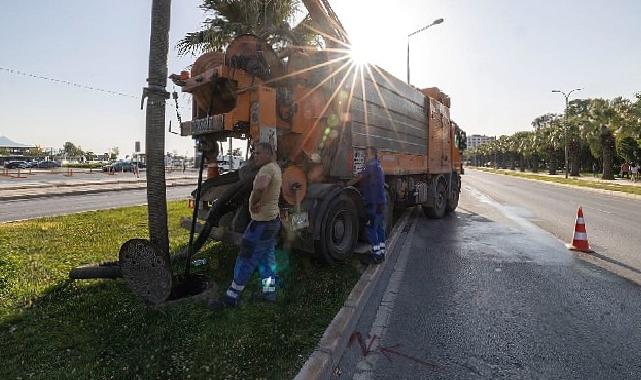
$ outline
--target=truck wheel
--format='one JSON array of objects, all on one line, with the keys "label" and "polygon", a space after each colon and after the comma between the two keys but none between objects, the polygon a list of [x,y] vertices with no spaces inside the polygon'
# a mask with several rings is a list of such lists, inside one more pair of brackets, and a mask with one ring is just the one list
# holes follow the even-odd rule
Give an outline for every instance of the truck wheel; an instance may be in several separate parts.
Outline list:
[{"label": "truck wheel", "polygon": [[436,219],[440,219],[445,215],[447,203],[447,194],[445,184],[441,181],[439,181],[436,187],[436,192],[434,202],[432,207],[422,206],[424,212],[428,218]]},{"label": "truck wheel", "polygon": [[453,212],[457,207],[459,202],[460,190],[460,178],[458,174],[453,174],[452,179],[450,197],[448,197],[447,202],[447,206],[446,208],[447,212]]},{"label": "truck wheel", "polygon": [[319,246],[322,255],[325,261],[331,264],[337,261],[343,261],[349,258],[353,252],[358,236],[358,217],[355,204],[351,198],[344,193],[333,199],[329,204],[321,228]]}]

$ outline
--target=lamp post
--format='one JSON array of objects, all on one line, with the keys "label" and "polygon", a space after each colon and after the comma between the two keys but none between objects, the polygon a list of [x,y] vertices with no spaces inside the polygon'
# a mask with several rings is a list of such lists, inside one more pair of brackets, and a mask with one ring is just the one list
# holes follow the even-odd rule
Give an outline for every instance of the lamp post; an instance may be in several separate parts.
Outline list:
[{"label": "lamp post", "polygon": [[444,19],[440,18],[435,20],[430,24],[425,26],[416,31],[409,34],[408,33],[407,46],[407,83],[410,84],[410,37],[428,29],[431,26],[443,23]]},{"label": "lamp post", "polygon": [[569,168],[568,159],[568,140],[567,131],[568,127],[567,122],[567,114],[569,103],[569,98],[572,92],[582,90],[582,88],[576,88],[571,90],[566,94],[566,92],[559,90],[552,90],[553,93],[560,93],[564,96],[565,100],[564,124],[564,145],[565,167],[565,178],[568,179],[568,166]]}]

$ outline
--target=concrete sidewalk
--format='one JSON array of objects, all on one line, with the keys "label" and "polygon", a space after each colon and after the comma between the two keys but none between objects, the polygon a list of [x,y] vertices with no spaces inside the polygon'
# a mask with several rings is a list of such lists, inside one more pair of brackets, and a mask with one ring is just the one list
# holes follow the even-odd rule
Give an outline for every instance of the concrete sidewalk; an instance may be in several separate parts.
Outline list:
[{"label": "concrete sidewalk", "polygon": [[[22,183],[0,184],[0,201],[6,200],[25,199],[54,196],[86,194],[122,190],[143,189],[147,186],[145,178],[133,178],[108,178],[76,180],[51,180],[27,183]],[[166,178],[167,187],[180,186],[195,186],[197,183],[197,176],[191,175],[173,176]]]}]

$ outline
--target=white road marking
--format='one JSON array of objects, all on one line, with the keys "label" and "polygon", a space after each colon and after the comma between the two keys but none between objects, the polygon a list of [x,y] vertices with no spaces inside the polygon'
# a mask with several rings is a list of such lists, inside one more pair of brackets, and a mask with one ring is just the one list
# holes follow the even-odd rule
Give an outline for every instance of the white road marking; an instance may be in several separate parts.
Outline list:
[{"label": "white road marking", "polygon": [[370,337],[377,337],[372,342],[369,355],[364,356],[359,362],[356,367],[356,372],[352,378],[356,380],[368,380],[373,378],[376,363],[379,355],[378,348],[385,336],[401,282],[404,275],[411,247],[412,239],[418,221],[414,220],[409,232],[406,236],[398,258],[380,303],[371,329],[369,333]]}]

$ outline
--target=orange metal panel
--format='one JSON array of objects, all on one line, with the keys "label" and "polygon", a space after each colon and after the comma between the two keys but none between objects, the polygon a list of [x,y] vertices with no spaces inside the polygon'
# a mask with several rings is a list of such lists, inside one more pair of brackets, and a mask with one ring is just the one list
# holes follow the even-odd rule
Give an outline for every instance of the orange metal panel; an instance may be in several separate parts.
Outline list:
[{"label": "orange metal panel", "polygon": [[276,93],[275,89],[268,87],[263,86],[259,86],[256,92],[257,99],[259,106],[258,113],[259,111],[259,122],[261,127],[268,127],[273,128],[277,126],[276,105]]},{"label": "orange metal panel", "polygon": [[428,153],[428,172],[432,174],[445,173],[450,172],[452,167],[451,146],[453,140],[451,135],[452,125],[449,119],[449,109],[439,102],[430,98],[429,105],[428,126],[429,130],[428,134],[429,138]]},{"label": "orange metal panel", "polygon": [[310,129],[314,125],[315,120],[319,118],[325,104],[325,98],[320,90],[310,92],[311,89],[297,85],[294,89],[294,102],[295,112],[292,119],[292,131],[298,133],[304,133]]},{"label": "orange metal panel", "polygon": [[228,131],[232,131],[234,125],[238,122],[250,122],[250,106],[251,92],[244,92],[237,97],[236,103],[236,107],[232,111],[225,114],[224,130]]},{"label": "orange metal panel", "polygon": [[396,175],[419,174],[425,174],[427,171],[427,156],[423,155],[417,155],[389,152],[381,152],[379,155],[382,167],[385,175]]}]

